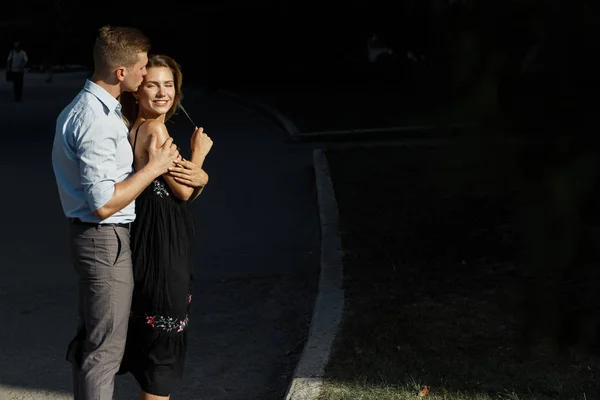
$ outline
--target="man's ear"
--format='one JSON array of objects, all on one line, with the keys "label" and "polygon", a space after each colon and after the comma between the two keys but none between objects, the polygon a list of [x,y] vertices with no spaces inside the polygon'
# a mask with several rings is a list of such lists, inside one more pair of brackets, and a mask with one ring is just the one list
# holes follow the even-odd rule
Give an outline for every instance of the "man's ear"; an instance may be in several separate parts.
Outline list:
[{"label": "man's ear", "polygon": [[126,73],[126,68],[122,66],[118,68],[115,71],[117,79],[121,82],[125,79]]}]

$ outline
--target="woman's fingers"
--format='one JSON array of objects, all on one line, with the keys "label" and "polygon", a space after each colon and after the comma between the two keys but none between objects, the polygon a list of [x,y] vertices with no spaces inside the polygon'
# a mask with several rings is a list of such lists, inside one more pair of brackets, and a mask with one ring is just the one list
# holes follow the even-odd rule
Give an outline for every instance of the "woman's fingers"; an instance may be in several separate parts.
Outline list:
[{"label": "woman's fingers", "polygon": [[188,169],[180,167],[171,167],[169,170],[170,173],[175,173],[187,175],[190,175],[190,169]]},{"label": "woman's fingers", "polygon": [[186,160],[182,159],[183,160],[178,160],[176,164],[181,166],[186,169],[192,169],[192,163]]},{"label": "woman's fingers", "polygon": [[191,182],[191,180],[183,178],[176,176],[173,177],[173,178],[176,182],[184,184],[190,184]]},{"label": "woman's fingers", "polygon": [[174,177],[177,177],[185,179],[191,179],[191,175],[188,173],[184,172],[170,171],[169,174]]}]

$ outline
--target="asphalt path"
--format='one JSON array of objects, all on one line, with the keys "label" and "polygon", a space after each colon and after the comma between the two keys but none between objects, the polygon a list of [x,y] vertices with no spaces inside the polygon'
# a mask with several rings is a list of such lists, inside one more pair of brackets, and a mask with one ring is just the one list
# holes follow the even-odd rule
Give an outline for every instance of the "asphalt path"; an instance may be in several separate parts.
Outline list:
[{"label": "asphalt path", "polygon": [[[184,104],[194,120],[207,131],[215,143],[205,165],[211,181],[194,206],[198,234],[195,266],[196,274],[194,304],[190,318],[190,343],[183,384],[173,395],[173,399],[204,400],[261,400],[282,399],[306,338],[318,281],[319,264],[319,224],[310,145],[294,144],[273,124],[226,96],[205,94],[201,89],[186,88]],[[0,82],[0,122],[3,153],[0,162],[3,192],[0,202],[3,213],[0,246],[0,315],[4,328],[0,330],[0,400],[62,400],[71,398],[70,366],[64,359],[67,343],[75,332],[76,320],[75,274],[67,256],[65,219],[60,206],[50,159],[55,119],[60,111],[82,87],[87,73],[56,74],[53,83],[45,83],[41,74],[26,74],[23,102],[14,103],[9,83]],[[169,125],[170,132],[185,152],[193,126],[180,114]],[[136,399],[138,387],[130,376],[117,377],[117,399]]]}]

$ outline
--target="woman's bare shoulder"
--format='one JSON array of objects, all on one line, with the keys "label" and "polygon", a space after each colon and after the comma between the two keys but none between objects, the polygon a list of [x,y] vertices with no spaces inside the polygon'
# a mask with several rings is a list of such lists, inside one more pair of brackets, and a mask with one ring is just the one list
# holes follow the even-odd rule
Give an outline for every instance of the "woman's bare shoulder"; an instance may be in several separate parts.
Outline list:
[{"label": "woman's bare shoulder", "polygon": [[137,133],[137,141],[145,142],[151,133],[156,134],[159,142],[166,140],[170,136],[164,123],[159,120],[154,119],[150,120],[145,120],[134,126],[135,127],[131,130],[133,139]]},{"label": "woman's bare shoulder", "polygon": [[157,134],[159,139],[162,138],[166,140],[169,136],[169,134],[164,122],[156,119],[147,120],[147,122],[143,126],[144,133],[147,135],[151,133]]}]

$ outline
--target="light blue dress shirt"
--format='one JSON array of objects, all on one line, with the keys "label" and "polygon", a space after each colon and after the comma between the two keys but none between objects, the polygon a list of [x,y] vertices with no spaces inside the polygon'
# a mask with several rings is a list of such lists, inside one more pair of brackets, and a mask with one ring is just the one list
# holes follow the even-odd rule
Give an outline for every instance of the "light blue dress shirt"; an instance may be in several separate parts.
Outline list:
[{"label": "light blue dress shirt", "polygon": [[135,206],[133,202],[103,221],[99,220],[92,212],[102,207],[112,198],[115,190],[115,184],[127,179],[133,172],[133,153],[128,138],[128,130],[121,117],[121,104],[105,90],[87,79],[84,87],[69,105],[64,108],[57,119],[52,154],[52,162],[64,215],[70,218],[78,218],[85,222],[118,223],[129,223],[135,219]]}]

